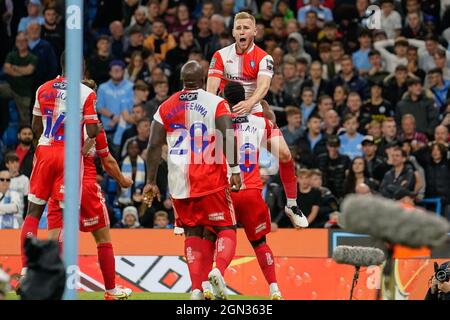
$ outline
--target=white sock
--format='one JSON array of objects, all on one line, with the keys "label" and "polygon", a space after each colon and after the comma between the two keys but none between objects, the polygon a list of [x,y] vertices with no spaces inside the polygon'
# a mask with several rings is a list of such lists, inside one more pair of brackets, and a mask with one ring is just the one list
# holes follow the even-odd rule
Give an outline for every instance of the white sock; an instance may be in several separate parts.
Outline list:
[{"label": "white sock", "polygon": [[109,290],[106,290],[106,292],[113,294],[117,293],[117,287],[114,288]]},{"label": "white sock", "polygon": [[277,283],[271,283],[269,286],[271,292],[279,291],[279,289]]},{"label": "white sock", "polygon": [[297,205],[296,199],[289,199],[288,197],[287,202],[287,207],[289,207],[289,208],[294,206],[298,206]]},{"label": "white sock", "polygon": [[21,275],[20,273],[21,276],[25,276],[27,271],[27,267],[23,267],[21,271]]}]

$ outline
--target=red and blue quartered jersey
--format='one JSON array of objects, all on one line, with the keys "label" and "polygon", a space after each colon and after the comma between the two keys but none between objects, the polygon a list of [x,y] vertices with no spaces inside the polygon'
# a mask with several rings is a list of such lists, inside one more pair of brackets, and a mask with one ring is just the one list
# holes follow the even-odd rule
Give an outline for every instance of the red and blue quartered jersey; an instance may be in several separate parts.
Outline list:
[{"label": "red and blue quartered jersey", "polygon": [[163,125],[167,134],[168,154],[168,173],[169,192],[174,199],[181,199],[204,196],[218,191],[225,188],[229,185],[227,178],[226,164],[222,150],[216,150],[215,146],[216,136],[216,130],[215,119],[225,115],[231,116],[229,106],[225,100],[202,89],[196,90],[183,90],[176,93],[160,105],[154,116],[154,120]]},{"label": "red and blue quartered jersey", "polygon": [[239,166],[241,170],[241,177],[242,185],[241,189],[263,189],[263,184],[260,177],[258,161],[259,163],[259,154],[261,146],[271,137],[274,126],[269,120],[263,117],[252,115],[247,115],[243,116],[233,115],[233,125],[237,139]]},{"label": "red and blue quartered jersey", "polygon": [[[36,98],[33,110],[33,115],[42,117],[43,127],[43,132],[39,140],[39,145],[51,145],[64,143],[64,128],[67,106],[67,82],[64,77],[58,76],[55,79],[48,81],[39,87],[36,93]],[[80,111],[82,123],[98,123],[96,108],[96,95],[94,91],[85,85],[80,84],[80,92],[81,96]]]},{"label": "red and blue quartered jersey", "polygon": [[[221,79],[219,90],[222,92],[227,82],[232,81],[241,83],[245,90],[245,95],[246,99],[252,95],[256,89],[257,85],[257,79],[259,75],[263,75],[272,77],[274,72],[274,62],[272,57],[262,49],[254,44],[244,53],[242,54],[237,53],[235,42],[233,44],[216,51],[211,61],[208,73],[208,77],[217,77]],[[263,110],[261,104],[257,102],[250,113],[262,112]]]}]

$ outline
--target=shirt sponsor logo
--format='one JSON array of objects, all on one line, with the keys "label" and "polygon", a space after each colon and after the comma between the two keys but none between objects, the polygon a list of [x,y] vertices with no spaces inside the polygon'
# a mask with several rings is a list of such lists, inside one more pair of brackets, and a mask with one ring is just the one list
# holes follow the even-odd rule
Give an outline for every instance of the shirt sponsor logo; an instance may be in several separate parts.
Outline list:
[{"label": "shirt sponsor logo", "polygon": [[182,101],[190,101],[197,100],[198,98],[198,93],[196,92],[194,93],[184,93],[179,96],[179,100]]},{"label": "shirt sponsor logo", "polygon": [[99,220],[98,222],[98,217],[93,217],[95,218],[83,219],[82,222],[84,227],[88,227],[91,226],[98,224]]},{"label": "shirt sponsor logo", "polygon": [[248,123],[249,121],[247,116],[239,116],[232,119],[233,124],[234,123]]},{"label": "shirt sponsor logo", "polygon": [[216,221],[225,220],[224,215],[224,213],[222,212],[216,212],[214,213],[208,214],[208,219],[211,221]]},{"label": "shirt sponsor logo", "polygon": [[233,60],[229,59],[231,60],[228,60],[225,62],[230,64],[233,63]]},{"label": "shirt sponsor logo", "polygon": [[255,228],[255,233],[258,233],[266,229],[267,227],[266,223],[263,223],[259,225]]},{"label": "shirt sponsor logo", "polygon": [[229,74],[225,74],[226,78],[230,80],[237,81],[254,81],[257,79],[253,78],[247,78],[238,76],[234,76]]},{"label": "shirt sponsor logo", "polygon": [[55,82],[52,86],[53,88],[62,90],[66,90],[67,86],[67,82],[63,82],[65,81],[61,82]]}]

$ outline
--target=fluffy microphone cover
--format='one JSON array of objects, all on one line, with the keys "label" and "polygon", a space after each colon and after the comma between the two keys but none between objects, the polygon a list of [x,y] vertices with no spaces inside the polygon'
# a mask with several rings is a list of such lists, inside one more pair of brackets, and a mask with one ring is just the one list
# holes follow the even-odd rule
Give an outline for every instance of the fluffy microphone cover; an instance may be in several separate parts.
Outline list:
[{"label": "fluffy microphone cover", "polygon": [[352,246],[337,246],[333,253],[333,259],[339,264],[347,264],[355,266],[365,266],[380,265],[384,262],[385,258],[383,251],[377,248],[364,247]]},{"label": "fluffy microphone cover", "polygon": [[376,238],[395,244],[399,244],[415,248],[423,246],[434,247],[443,244],[448,238],[447,234],[450,229],[450,225],[446,219],[435,215],[434,213],[416,209],[404,209],[398,202],[377,196],[371,195],[356,195],[352,194],[345,198],[341,207],[341,215],[339,218],[340,225],[346,230],[357,233],[368,234]]}]

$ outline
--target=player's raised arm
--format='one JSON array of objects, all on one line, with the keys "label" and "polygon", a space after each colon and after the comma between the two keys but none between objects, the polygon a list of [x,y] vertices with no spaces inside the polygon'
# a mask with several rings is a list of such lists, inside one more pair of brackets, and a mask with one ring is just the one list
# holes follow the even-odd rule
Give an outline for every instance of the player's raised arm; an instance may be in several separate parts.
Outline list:
[{"label": "player's raised arm", "polygon": [[219,51],[216,51],[211,60],[208,72],[208,74],[206,90],[211,93],[216,95],[218,92],[223,74],[224,72],[224,65]]},{"label": "player's raised arm", "polygon": [[246,114],[250,113],[253,106],[262,100],[266,96],[271,84],[271,76],[265,75],[258,75],[257,81],[257,85],[256,89],[252,95],[247,99],[234,106],[234,111],[239,114]]}]

